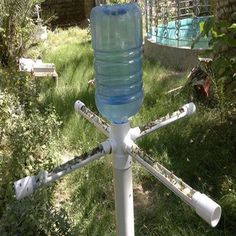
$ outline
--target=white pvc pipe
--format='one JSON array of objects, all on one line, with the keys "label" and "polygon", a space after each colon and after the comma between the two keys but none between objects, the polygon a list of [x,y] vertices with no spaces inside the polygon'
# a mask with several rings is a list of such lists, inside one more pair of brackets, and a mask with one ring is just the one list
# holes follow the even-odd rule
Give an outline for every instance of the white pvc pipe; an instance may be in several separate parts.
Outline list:
[{"label": "white pvc pipe", "polygon": [[74,164],[68,165],[62,164],[66,167],[60,171],[56,172],[57,173],[51,172],[53,173],[49,174],[45,182],[45,184],[48,184],[62,177],[67,174],[72,172],[76,169],[81,168],[85,166],[91,162],[96,160],[102,157],[106,154],[107,154],[111,153],[111,146],[109,141],[104,141],[106,142],[101,143],[101,146],[100,151],[98,147],[97,149],[99,150],[95,153],[89,152],[85,153],[87,154],[86,159],[82,160],[79,162]]},{"label": "white pvc pipe", "polygon": [[132,168],[130,167],[127,169],[121,170],[114,168],[113,167],[114,183],[115,194],[116,216],[116,235],[119,236],[134,236],[134,225],[133,194],[132,173]]},{"label": "white pvc pipe", "polygon": [[196,108],[195,104],[191,102],[191,103],[186,104],[183,106],[177,111],[171,114],[166,115],[166,116],[151,122],[143,127],[139,128],[139,132],[138,134],[136,130],[136,137],[134,138],[141,138],[163,127],[167,126],[167,125],[185,117],[192,115],[196,110]]},{"label": "white pvc pipe", "polygon": [[133,146],[127,146],[127,150],[131,156],[143,166],[153,175],[168,188],[178,196],[186,203],[195,209],[196,213],[209,224],[213,227],[217,225],[220,219],[221,215],[221,207],[215,202],[207,196],[195,190],[188,185],[170,171],[160,164],[159,163],[151,164],[151,158],[140,149],[139,149],[137,145],[133,144]]},{"label": "white pvc pipe", "polygon": [[75,102],[74,107],[75,111],[78,112],[91,123],[99,130],[104,134],[107,136],[109,136],[110,131],[110,127],[105,121],[95,114],[89,109],[86,107],[84,103],[78,100],[78,101]]},{"label": "white pvc pipe", "polygon": [[154,176],[167,187],[173,192],[180,197],[183,201],[189,205],[191,205],[191,195],[196,191],[193,189],[176,176],[170,171],[163,166],[158,163],[158,164],[159,165],[154,167],[141,157],[138,153],[131,151],[127,150],[133,158],[148,170],[148,172],[152,174]]},{"label": "white pvc pipe", "polygon": [[126,123],[117,125],[113,124],[111,126],[111,135],[110,137],[112,141],[113,166],[114,180],[115,197],[116,217],[116,230],[117,236],[134,236],[134,221],[133,198],[132,171],[131,163],[132,165],[132,159],[125,150],[125,145],[124,147],[125,141],[127,136],[129,136],[130,124]]},{"label": "white pvc pipe", "polygon": [[28,176],[19,180],[15,182],[14,181],[14,186],[17,200],[19,200],[31,194],[37,189],[41,187],[45,186],[57,180],[67,174],[70,173],[76,169],[81,168],[85,166],[91,162],[96,160],[100,158],[106,154],[111,153],[111,145],[109,141],[104,141],[106,142],[101,143],[101,147],[98,147],[92,150],[92,152],[89,152],[82,156],[86,158],[87,159],[82,160],[77,157],[72,160],[69,161],[56,168],[53,172],[49,173],[46,171],[42,171],[36,176]]},{"label": "white pvc pipe", "polygon": [[[174,112],[156,120],[148,124],[143,127],[139,127],[131,128],[129,132],[133,141],[134,140],[145,136],[155,131],[160,128],[164,127],[169,124],[185,117],[192,115],[196,111],[196,107],[194,103],[191,102],[182,106],[178,111]],[[76,100],[74,107],[76,112],[77,111],[78,112],[91,123],[99,130],[107,136],[109,136],[110,132],[111,129],[109,124],[108,124],[102,119],[87,108],[84,103],[78,100],[77,102]]]},{"label": "white pvc pipe", "polygon": [[207,196],[206,195],[199,192],[197,192],[193,195],[192,200],[192,205],[194,208],[197,214],[209,224],[213,227],[215,227],[218,223],[220,219],[221,215],[221,207],[215,202]]}]

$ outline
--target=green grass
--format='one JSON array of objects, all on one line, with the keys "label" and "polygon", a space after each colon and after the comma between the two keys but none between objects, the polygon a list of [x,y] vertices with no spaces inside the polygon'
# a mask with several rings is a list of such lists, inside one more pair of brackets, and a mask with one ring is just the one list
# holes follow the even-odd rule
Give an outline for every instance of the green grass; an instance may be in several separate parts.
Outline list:
[{"label": "green grass", "polygon": [[[171,170],[194,188],[207,194],[220,203],[223,209],[222,219],[217,227],[213,229],[204,222],[186,205],[142,168],[138,164],[134,164],[135,228],[137,236],[148,235],[168,236],[177,235],[195,236],[202,235],[235,235],[236,229],[236,179],[235,140],[236,126],[234,122],[226,120],[222,120],[218,109],[209,109],[198,102],[196,115],[177,122],[150,135],[139,142],[140,146],[157,160]],[[78,99],[82,100],[91,110],[98,114],[95,104],[94,97],[95,87],[88,87],[88,81],[93,79],[93,54],[89,40],[85,31],[74,28],[64,31],[60,31],[51,34],[49,40],[30,52],[31,56],[42,55],[44,60],[55,63],[59,78],[59,83],[56,88],[50,79],[42,79],[40,100],[46,104],[53,104],[63,123],[61,131],[61,138],[63,142],[62,149],[66,149],[74,153],[80,153],[93,147],[106,138],[93,128],[94,127],[74,112],[73,104]],[[115,235],[114,198],[112,176],[111,158],[109,156],[90,165],[84,169],[77,171],[66,178],[64,191],[69,192],[70,198],[63,205],[73,221],[72,227],[73,235]],[[189,92],[184,90],[178,94],[165,95],[167,91],[186,83],[186,74],[172,71],[161,66],[156,62],[144,60],[143,75],[145,94],[144,103],[140,111],[132,120],[132,126],[142,125],[177,109],[190,100]]]}]

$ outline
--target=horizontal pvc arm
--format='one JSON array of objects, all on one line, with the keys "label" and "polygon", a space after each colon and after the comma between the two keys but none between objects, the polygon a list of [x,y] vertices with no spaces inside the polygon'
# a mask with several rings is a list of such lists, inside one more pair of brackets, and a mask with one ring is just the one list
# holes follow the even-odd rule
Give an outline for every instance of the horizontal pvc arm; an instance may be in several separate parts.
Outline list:
[{"label": "horizontal pvc arm", "polygon": [[34,176],[28,176],[15,182],[14,185],[17,200],[19,200],[31,194],[37,189],[53,182],[65,175],[77,169],[85,166],[91,162],[96,160],[100,158],[106,154],[111,153],[111,146],[109,141],[105,141],[100,145],[89,152],[83,154],[79,156],[77,156],[73,159],[57,167],[50,173],[46,171],[41,171],[38,175]]},{"label": "horizontal pvc arm", "polygon": [[[194,103],[188,103],[183,106],[177,111],[171,114],[167,114],[166,116],[151,122],[148,124],[142,127],[131,128],[131,135],[133,140],[140,138],[155,131],[160,128],[164,127],[169,124],[183,118],[191,115],[196,111],[196,107]],[[91,110],[86,107],[84,103],[78,100],[77,102],[76,100],[74,107],[77,112],[78,112],[91,123],[99,130],[107,136],[109,136],[110,132],[111,129],[109,124],[108,124],[102,119],[91,111]]]},{"label": "horizontal pvc arm", "polygon": [[88,108],[86,107],[84,103],[78,100],[79,101],[76,101],[74,105],[75,111],[79,112],[79,113],[91,123],[99,130],[107,136],[109,136],[110,131],[110,127],[105,121],[95,114]]},{"label": "horizontal pvc arm", "polygon": [[179,109],[179,110],[172,113],[173,114],[168,114],[164,117],[163,117],[151,122],[148,124],[144,126],[139,128],[139,132],[138,133],[136,128],[136,134],[134,134],[134,137],[137,138],[141,138],[163,127],[164,127],[169,124],[183,118],[191,115],[196,111],[196,107],[194,103],[191,102],[191,103],[186,104]]},{"label": "horizontal pvc arm", "polygon": [[195,190],[185,183],[179,178],[170,171],[160,164],[154,161],[151,157],[146,154],[134,143],[131,147],[127,147],[127,151],[132,157],[149,171],[153,175],[167,187],[177,195],[186,203],[195,209],[196,213],[209,224],[213,227],[217,225],[220,219],[221,215],[221,207],[207,196]]}]

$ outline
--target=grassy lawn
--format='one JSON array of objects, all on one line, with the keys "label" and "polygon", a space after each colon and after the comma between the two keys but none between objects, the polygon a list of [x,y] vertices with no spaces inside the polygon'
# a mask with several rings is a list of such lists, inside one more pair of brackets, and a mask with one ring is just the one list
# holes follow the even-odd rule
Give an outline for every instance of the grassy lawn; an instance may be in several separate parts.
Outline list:
[{"label": "grassy lawn", "polygon": [[[135,227],[137,236],[146,235],[150,236],[155,235],[161,236],[184,235],[188,236],[209,235],[235,235],[236,229],[236,169],[235,150],[236,142],[235,138],[236,124],[230,120],[222,119],[220,110],[216,108],[209,108],[197,102],[197,112],[193,116],[177,122],[150,135],[139,142],[140,146],[148,153],[195,189],[207,194],[221,204],[223,211],[222,218],[218,226],[214,230],[204,222],[184,203],[135,162],[133,167],[134,175]],[[88,85],[88,81],[93,79],[93,53],[87,32],[76,28],[72,28],[66,31],[59,31],[50,35],[49,39],[38,47],[31,50],[28,54],[33,57],[42,56],[44,61],[55,63],[59,78],[59,83],[56,88],[50,79],[43,79],[39,82],[41,87],[40,100],[46,104],[53,104],[63,123],[60,137],[61,149],[74,154],[79,154],[90,149],[106,138],[86,121],[74,112],[73,103],[80,98],[92,111],[98,114],[95,104],[94,97],[95,88]],[[107,156],[101,160],[93,163],[84,169],[74,172],[61,181],[63,187],[59,187],[57,195],[61,195],[60,205],[65,208],[71,219],[72,235],[115,235],[114,199],[112,173],[111,158]],[[174,111],[191,100],[187,88],[179,92],[166,95],[167,91],[186,83],[187,74],[179,73],[163,67],[156,63],[145,59],[143,67],[143,75],[145,94],[144,103],[140,111],[132,120],[132,126],[143,125],[150,121]]]}]

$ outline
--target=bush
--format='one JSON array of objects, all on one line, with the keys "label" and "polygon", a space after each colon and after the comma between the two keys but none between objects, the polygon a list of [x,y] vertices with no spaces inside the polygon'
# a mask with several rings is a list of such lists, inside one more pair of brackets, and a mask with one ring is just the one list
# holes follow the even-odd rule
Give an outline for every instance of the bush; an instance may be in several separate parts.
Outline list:
[{"label": "bush", "polygon": [[207,66],[208,68],[207,73],[212,85],[212,90],[214,94],[214,99],[216,103],[220,109],[222,118],[233,118],[232,113],[235,109],[236,96],[236,92],[235,88],[236,84],[236,75],[235,71],[236,67],[236,59],[235,55],[236,51],[236,42],[235,38],[236,34],[236,23],[234,23],[236,19],[236,13],[230,15],[228,20],[224,19],[220,19],[215,16],[209,19],[202,25],[202,29],[200,34],[197,39],[196,42],[202,37],[209,37],[209,35],[211,39],[209,42],[209,49],[201,55],[212,58],[212,61]]},{"label": "bush", "polygon": [[32,36],[36,26],[33,22],[32,17],[34,13],[34,5],[37,3],[42,2],[42,0],[4,0],[0,2],[0,64],[4,66],[15,65],[16,61],[16,57],[21,57],[28,47],[29,47]]},{"label": "bush", "polygon": [[14,75],[10,73],[0,75],[0,181],[0,235],[69,235],[69,220],[65,212],[61,209],[57,210],[53,207],[53,193],[54,187],[40,190],[34,195],[20,201],[16,201],[13,186],[15,181],[28,175],[33,175],[38,173],[42,169],[51,170],[57,162],[55,150],[59,132],[59,127],[60,123],[54,110],[51,106],[44,108],[37,99],[38,94],[37,87],[32,79],[21,74]]}]

